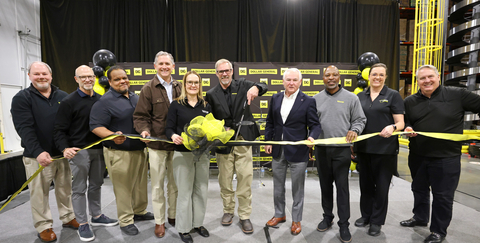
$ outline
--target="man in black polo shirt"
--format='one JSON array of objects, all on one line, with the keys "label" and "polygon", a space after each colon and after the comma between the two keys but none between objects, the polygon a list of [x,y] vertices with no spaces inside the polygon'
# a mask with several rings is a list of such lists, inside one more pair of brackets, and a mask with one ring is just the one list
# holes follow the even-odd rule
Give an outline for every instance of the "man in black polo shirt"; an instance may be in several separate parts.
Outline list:
[{"label": "man in black polo shirt", "polygon": [[79,85],[78,89],[67,96],[61,103],[55,119],[54,137],[56,146],[69,161],[73,177],[72,186],[72,203],[77,220],[80,225],[77,233],[82,241],[91,241],[95,239],[93,232],[90,228],[88,223],[87,202],[86,192],[88,178],[88,199],[89,211],[92,216],[91,223],[94,226],[113,226],[118,225],[118,220],[113,220],[102,214],[101,205],[101,187],[104,181],[103,177],[105,169],[105,165],[101,143],[86,150],[78,150],[100,139],[89,130],[90,111],[94,103],[100,99],[100,95],[93,91],[93,86],[95,82],[95,76],[92,69],[86,65],[82,65],[76,69],[74,78]]},{"label": "man in black polo shirt", "polygon": [[[413,218],[400,222],[403,227],[426,226],[429,220],[430,206],[430,189],[432,190],[433,198],[430,230],[431,234],[425,239],[425,243],[442,242],[446,235],[452,216],[454,194],[459,182],[461,167],[460,161],[461,157],[461,142],[431,138],[413,133],[408,136],[410,137],[408,162],[412,177],[412,188],[414,199]],[[438,70],[433,65],[424,65],[418,69],[416,75],[419,89],[417,93],[406,98],[404,102],[406,113],[405,122],[406,126],[405,132],[414,131],[463,134],[464,111],[470,111],[476,113],[480,113],[480,96],[461,88],[440,86],[440,78]]]},{"label": "man in black polo shirt", "polygon": [[[120,136],[110,141],[103,142],[105,162],[113,185],[116,198],[117,210],[121,230],[128,235],[135,235],[139,233],[138,229],[134,224],[134,215],[136,220],[150,220],[154,218],[152,213],[145,211],[148,204],[147,189],[147,166],[145,152],[144,153],[145,144],[141,141]],[[121,134],[138,134],[133,127],[133,120],[132,116],[138,101],[138,96],[129,90],[129,80],[124,70],[118,66],[113,66],[108,70],[107,75],[109,80],[110,88],[93,106],[90,116],[90,128],[94,134],[101,138],[106,137],[114,133]]]}]

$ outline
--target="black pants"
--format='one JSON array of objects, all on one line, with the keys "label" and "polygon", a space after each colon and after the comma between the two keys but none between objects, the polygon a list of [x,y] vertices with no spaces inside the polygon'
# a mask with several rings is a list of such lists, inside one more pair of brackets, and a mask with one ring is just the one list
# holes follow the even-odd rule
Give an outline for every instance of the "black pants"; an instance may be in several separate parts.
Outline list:
[{"label": "black pants", "polygon": [[337,204],[339,220],[338,223],[339,226],[348,226],[349,224],[350,213],[349,194],[348,174],[351,161],[351,152],[350,147],[337,147],[315,146],[315,154],[317,162],[317,168],[321,190],[323,214],[324,218],[330,221],[334,218],[333,211],[333,182],[335,182],[337,193]]},{"label": "black pants", "polygon": [[429,222],[430,206],[430,187],[433,195],[432,211],[430,231],[446,236],[448,227],[452,218],[453,202],[455,191],[458,185],[461,170],[460,159],[461,155],[444,158],[439,158],[419,156],[409,153],[409,165],[413,181],[411,185],[414,197],[414,209],[413,207],[414,218],[418,221],[425,222]]},{"label": "black pants", "polygon": [[372,224],[380,225],[384,225],[387,213],[388,205],[388,196],[390,183],[395,170],[397,155],[367,154],[369,153],[357,153],[357,157],[359,160],[358,167],[360,172],[360,176],[359,178],[361,195],[360,198],[360,207],[362,218],[364,218]]}]

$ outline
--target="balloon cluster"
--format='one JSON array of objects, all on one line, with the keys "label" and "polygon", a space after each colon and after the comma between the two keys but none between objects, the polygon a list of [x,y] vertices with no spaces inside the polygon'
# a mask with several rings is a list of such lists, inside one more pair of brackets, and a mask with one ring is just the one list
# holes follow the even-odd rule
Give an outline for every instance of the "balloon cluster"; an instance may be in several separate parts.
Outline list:
[{"label": "balloon cluster", "polygon": [[94,91],[102,96],[110,87],[108,79],[105,75],[108,69],[116,64],[116,57],[111,51],[104,49],[99,49],[93,56],[93,62],[94,66],[92,69],[96,77],[96,81],[94,87]]},{"label": "balloon cluster", "polygon": [[362,92],[365,88],[369,86],[369,82],[368,78],[370,70],[370,67],[375,64],[380,62],[380,60],[376,54],[372,52],[367,52],[360,55],[360,56],[357,60],[358,67],[361,72],[357,74],[357,87],[354,91],[355,94]]}]

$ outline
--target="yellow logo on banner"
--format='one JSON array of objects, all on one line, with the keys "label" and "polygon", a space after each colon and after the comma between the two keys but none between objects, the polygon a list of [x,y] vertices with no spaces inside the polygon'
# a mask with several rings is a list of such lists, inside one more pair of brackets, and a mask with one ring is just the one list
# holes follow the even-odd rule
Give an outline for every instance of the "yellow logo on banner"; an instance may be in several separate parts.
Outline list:
[{"label": "yellow logo on banner", "polygon": [[344,86],[347,87],[351,87],[352,85],[352,79],[344,79]]},{"label": "yellow logo on banner", "polygon": [[278,92],[276,91],[268,91],[262,96],[272,96]]},{"label": "yellow logo on banner", "polygon": [[202,78],[202,86],[210,86],[210,78]]},{"label": "yellow logo on banner", "polygon": [[187,72],[187,67],[179,67],[179,75],[185,75]]},{"label": "yellow logo on banner", "polygon": [[130,69],[125,69],[126,74],[129,75],[130,75],[131,72]]},{"label": "yellow logo on banner", "polygon": [[253,118],[258,119],[262,116],[261,115],[260,113],[252,113]]},{"label": "yellow logo on banner", "polygon": [[260,148],[260,152],[265,152],[265,145],[261,145]]},{"label": "yellow logo on banner", "polygon": [[279,74],[283,75],[284,73],[288,68],[284,67],[285,68],[281,68],[281,73]]},{"label": "yellow logo on banner", "polygon": [[283,85],[283,80],[276,80],[272,79],[271,81],[271,85]]},{"label": "yellow logo on banner", "polygon": [[249,69],[249,74],[277,74],[277,69]]},{"label": "yellow logo on banner", "polygon": [[260,83],[264,83],[268,85],[268,78],[260,78]]},{"label": "yellow logo on banner", "polygon": [[143,86],[145,84],[149,81],[151,80],[130,80],[129,83],[130,81],[130,85],[139,85]]},{"label": "yellow logo on banner", "polygon": [[175,69],[172,69],[172,70],[171,74],[175,74]]},{"label": "yellow logo on banner", "polygon": [[258,138],[262,141],[264,141],[265,140],[265,136],[263,135],[262,135]]},{"label": "yellow logo on banner", "polygon": [[268,108],[268,100],[260,100],[260,108]]},{"label": "yellow logo on banner", "polygon": [[253,161],[272,161],[272,156],[267,156],[269,157],[253,157]]},{"label": "yellow logo on banner", "polygon": [[245,67],[239,67],[239,75],[247,75],[247,68]]},{"label": "yellow logo on banner", "polygon": [[206,96],[206,92],[202,92],[202,96]]},{"label": "yellow logo on banner", "polygon": [[304,93],[309,96],[313,96],[317,94],[318,93],[320,92],[318,91],[301,91]]},{"label": "yellow logo on banner", "polygon": [[134,76],[142,76],[142,68],[134,68]]},{"label": "yellow logo on banner", "polygon": [[340,75],[356,75],[361,72],[358,70],[339,70]]},{"label": "yellow logo on banner", "polygon": [[342,84],[342,80],[340,78],[339,82],[340,86]]},{"label": "yellow logo on banner", "polygon": [[142,92],[139,90],[137,91],[136,89],[135,94],[138,95]]},{"label": "yellow logo on banner", "polygon": [[322,80],[314,80],[314,85],[324,85],[324,81]]},{"label": "yellow logo on banner", "polygon": [[266,124],[261,124],[260,126],[260,130],[265,130]]},{"label": "yellow logo on banner", "polygon": [[268,114],[262,114],[262,118],[267,118]]},{"label": "yellow logo on banner", "polygon": [[190,69],[193,71],[197,72],[199,74],[216,74],[216,70],[214,69]]},{"label": "yellow logo on banner", "polygon": [[145,74],[148,75],[155,74],[158,72],[154,69],[145,69]]},{"label": "yellow logo on banner", "polygon": [[320,75],[320,69],[300,69],[301,74],[309,74],[316,75]]},{"label": "yellow logo on banner", "polygon": [[302,81],[302,85],[305,86],[310,86],[310,78],[304,78]]}]

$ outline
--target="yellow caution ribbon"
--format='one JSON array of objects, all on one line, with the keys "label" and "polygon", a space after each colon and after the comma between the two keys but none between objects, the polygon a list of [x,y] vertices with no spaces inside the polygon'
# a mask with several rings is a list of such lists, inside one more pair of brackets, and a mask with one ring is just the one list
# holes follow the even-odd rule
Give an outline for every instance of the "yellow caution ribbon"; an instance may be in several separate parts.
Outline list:
[{"label": "yellow caution ribbon", "polygon": [[[258,145],[315,145],[348,144],[345,137],[334,137],[336,138],[316,139],[313,143],[307,140],[295,141],[296,142],[288,141],[230,141],[226,143],[226,145],[233,146]],[[455,141],[480,140],[480,135],[470,134],[453,134],[445,133],[423,132],[416,131],[417,134],[434,138]],[[119,136],[124,136],[131,139],[138,139],[150,141],[159,141],[173,144],[173,142],[165,139],[150,137],[143,138],[139,135],[131,134],[112,134],[79,150],[84,150],[92,147],[104,141],[111,140]],[[18,191],[14,193],[10,199],[0,208],[0,211],[26,187],[45,167],[40,166],[38,170],[26,181]],[[358,136],[355,142],[361,141],[378,135],[380,133],[372,133]],[[413,133],[411,132],[394,132],[391,136]],[[63,156],[57,156],[52,159],[52,161],[63,159]]]}]

